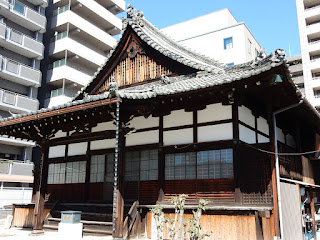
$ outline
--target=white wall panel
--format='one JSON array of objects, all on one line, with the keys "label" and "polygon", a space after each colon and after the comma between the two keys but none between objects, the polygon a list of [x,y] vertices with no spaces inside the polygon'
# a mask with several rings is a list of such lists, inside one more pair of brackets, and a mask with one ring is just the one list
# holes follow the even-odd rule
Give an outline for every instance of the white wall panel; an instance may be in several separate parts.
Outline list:
[{"label": "white wall panel", "polygon": [[277,140],[283,143],[285,143],[285,136],[282,130],[278,127],[277,128]]},{"label": "white wall panel", "polygon": [[218,104],[213,104],[207,105],[207,107],[205,109],[198,111],[198,123],[202,123],[206,122],[223,120],[230,119],[232,119],[232,106],[228,105],[222,105],[222,103],[216,103]]},{"label": "white wall panel", "polygon": [[89,143],[85,142],[81,142],[83,143],[79,143],[69,144],[68,147],[68,156],[82,155],[86,154],[87,150],[87,144]]},{"label": "white wall panel", "polygon": [[101,140],[91,141],[90,146],[90,150],[107,149],[111,148],[115,148],[115,139],[105,139]]},{"label": "white wall panel", "polygon": [[239,137],[241,141],[251,144],[256,143],[256,139],[255,132],[252,130],[240,124],[239,125]]},{"label": "white wall panel", "polygon": [[193,124],[193,113],[191,112],[186,112],[183,110],[178,110],[176,111],[172,111],[170,115],[164,116],[163,121],[164,128],[179,126],[188,125]]},{"label": "white wall panel", "polygon": [[108,122],[98,123],[97,126],[92,128],[92,132],[96,132],[108,130],[115,130],[116,128],[116,127],[111,120],[110,122]]},{"label": "white wall panel", "polygon": [[64,145],[59,145],[61,146],[57,146],[49,147],[49,151],[48,156],[50,158],[60,157],[64,157],[65,155],[65,150],[66,146]]},{"label": "white wall panel", "polygon": [[52,139],[58,138],[65,137],[67,136],[67,132],[64,132],[60,130],[61,131],[58,131]]},{"label": "white wall panel", "polygon": [[157,130],[152,131],[142,132],[129,134],[126,138],[126,146],[131,146],[149,144],[158,143],[159,141],[159,131]]},{"label": "white wall panel", "polygon": [[238,109],[239,115],[239,120],[245,123],[254,128],[255,128],[255,118],[250,109],[244,106],[240,106]]},{"label": "white wall panel", "polygon": [[232,123],[225,123],[227,124],[222,124],[207,126],[198,127],[198,142],[204,142],[213,141],[226,140],[233,139],[233,132]]},{"label": "white wall panel", "polygon": [[164,131],[163,136],[164,145],[174,145],[192,143],[193,141],[193,129],[191,128],[186,128],[188,129],[184,129],[169,131]]},{"label": "white wall panel", "polygon": [[136,129],[141,129],[145,128],[158,127],[159,125],[159,118],[157,117],[151,117],[151,116],[146,119],[145,117],[141,116],[140,117],[136,117],[130,121],[130,127],[132,127]]},{"label": "white wall panel", "polygon": [[262,135],[258,134],[258,143],[266,143],[270,142],[270,139]]},{"label": "white wall panel", "polygon": [[269,128],[267,120],[261,117],[260,116],[257,120],[257,126],[258,130],[268,135],[269,135]]}]

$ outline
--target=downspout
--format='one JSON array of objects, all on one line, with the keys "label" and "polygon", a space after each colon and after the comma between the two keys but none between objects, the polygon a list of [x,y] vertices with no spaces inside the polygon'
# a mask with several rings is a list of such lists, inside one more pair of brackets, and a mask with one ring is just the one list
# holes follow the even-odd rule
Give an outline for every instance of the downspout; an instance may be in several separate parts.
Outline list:
[{"label": "downspout", "polygon": [[286,107],[273,112],[273,118],[274,130],[274,134],[275,142],[274,140],[275,148],[275,157],[276,177],[276,181],[278,200],[279,222],[280,224],[280,239],[283,239],[283,228],[282,209],[281,198],[280,183],[280,179],[279,160],[278,148],[277,139],[277,133],[276,118],[276,114],[278,114],[298,106],[304,102],[304,100],[302,99],[298,102],[300,103],[290,105]]}]

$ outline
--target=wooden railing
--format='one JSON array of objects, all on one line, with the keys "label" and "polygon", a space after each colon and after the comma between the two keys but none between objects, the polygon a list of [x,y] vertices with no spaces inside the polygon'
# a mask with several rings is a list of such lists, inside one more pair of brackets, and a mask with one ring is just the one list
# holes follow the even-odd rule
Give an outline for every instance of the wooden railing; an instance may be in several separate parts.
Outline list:
[{"label": "wooden railing", "polygon": [[139,201],[135,201],[131,207],[124,221],[123,228],[123,239],[127,239],[128,238],[133,227],[136,224],[136,220],[139,219],[139,214],[138,209],[139,205]]}]

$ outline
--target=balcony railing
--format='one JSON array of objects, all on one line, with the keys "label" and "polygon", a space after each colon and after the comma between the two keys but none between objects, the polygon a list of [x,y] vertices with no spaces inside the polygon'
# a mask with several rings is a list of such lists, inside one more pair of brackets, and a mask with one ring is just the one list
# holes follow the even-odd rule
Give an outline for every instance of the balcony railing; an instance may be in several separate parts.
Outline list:
[{"label": "balcony railing", "polygon": [[312,80],[320,80],[320,77],[313,77]]},{"label": "balcony railing", "polygon": [[[4,24],[0,22],[0,38],[4,39],[14,45],[24,49],[23,53],[17,49],[16,50],[17,51],[21,54],[28,57],[36,57],[42,60],[43,56],[44,45],[40,42],[20,32],[15,30],[8,27]],[[9,46],[10,50],[14,50],[13,48],[18,48],[13,46]]]},{"label": "balcony railing", "polygon": [[317,41],[310,41],[309,44],[313,44],[320,43],[320,40],[315,40]]},{"label": "balcony railing", "polygon": [[0,174],[18,175],[25,176],[33,176],[32,169],[33,171],[34,165],[33,163],[26,163],[18,161],[8,160],[4,159],[0,159]]},{"label": "balcony railing", "polygon": [[0,107],[1,105],[7,108],[11,108],[17,111],[18,112],[26,112],[35,111],[38,109],[39,103],[37,99],[28,98],[28,97],[9,91],[2,89],[0,89]]},{"label": "balcony railing", "polygon": [[0,71],[13,81],[20,83],[27,86],[40,86],[41,76],[41,71],[32,68],[15,61],[8,58],[6,58],[0,55]]},{"label": "balcony railing", "polygon": [[31,8],[18,1],[14,0],[0,0],[0,4],[1,6],[0,10],[1,14],[2,15],[10,20],[15,22],[20,25],[32,31],[40,31],[41,33],[45,32],[46,24],[46,18],[43,14],[38,12]]}]

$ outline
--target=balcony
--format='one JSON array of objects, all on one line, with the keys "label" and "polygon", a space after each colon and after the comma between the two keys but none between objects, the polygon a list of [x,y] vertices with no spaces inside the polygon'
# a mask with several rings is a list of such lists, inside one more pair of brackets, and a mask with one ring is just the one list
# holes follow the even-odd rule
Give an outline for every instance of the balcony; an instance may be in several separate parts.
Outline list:
[{"label": "balcony", "polygon": [[43,59],[43,57],[44,45],[40,42],[32,38],[6,26],[5,24],[1,23],[0,24],[0,45],[12,51],[27,57],[30,58],[35,58],[39,60]]},{"label": "balcony", "polygon": [[107,9],[114,14],[117,14],[121,12],[125,11],[125,1],[123,0],[96,0],[98,3]]},{"label": "balcony", "polygon": [[102,51],[106,51],[110,50],[115,47],[117,43],[116,39],[107,33],[86,20],[75,13],[71,11],[66,11],[52,18],[51,25],[55,31],[62,32],[67,31],[69,22],[69,35],[73,35],[82,40],[89,43],[96,48],[100,49]]},{"label": "balcony", "polygon": [[48,5],[48,0],[26,0],[29,2],[33,4],[33,5],[40,6],[44,8],[46,8]]},{"label": "balcony", "polygon": [[320,5],[315,6],[310,8],[305,9],[305,17],[306,19],[309,18],[319,15],[320,15]]},{"label": "balcony", "polygon": [[41,82],[41,77],[42,75],[40,71],[12,60],[4,57],[0,55],[0,77],[23,85],[26,86],[32,86],[39,87]]},{"label": "balcony", "polygon": [[320,40],[317,41],[309,42],[308,47],[308,51],[311,52],[316,51],[320,49]]},{"label": "balcony", "polygon": [[304,77],[302,76],[298,76],[296,77],[292,77],[292,81],[293,80],[295,84],[299,84],[304,83]]},{"label": "balcony", "polygon": [[58,67],[48,70],[47,75],[47,82],[49,82],[53,85],[57,86],[61,86],[62,84],[62,80],[65,79],[66,83],[66,84],[75,83],[84,86],[91,80],[91,76],[76,69],[71,66],[66,65]]},{"label": "balcony", "polygon": [[25,96],[9,91],[2,89],[0,89],[0,109],[1,109],[15,113],[22,113],[34,111],[38,110],[39,104],[38,100],[36,99],[29,98]]},{"label": "balcony", "polygon": [[313,23],[315,24],[308,25],[306,29],[306,32],[308,36],[311,35],[315,34],[319,32],[320,32],[320,23]]},{"label": "balcony", "polygon": [[34,10],[19,2],[15,0],[0,0],[0,15],[1,15],[10,20],[32,31],[39,31],[40,33],[44,33],[46,29],[46,17],[43,15]]},{"label": "balcony", "polygon": [[68,57],[71,57],[77,59],[78,64],[80,64],[87,67],[91,69],[96,69],[92,71],[94,71],[105,62],[106,58],[106,57],[102,55],[80,43],[70,38],[63,38],[59,40],[51,43],[50,42],[49,49],[49,54],[53,57],[57,59],[61,59],[65,57],[65,52],[67,49],[68,53]]},{"label": "balcony", "polygon": [[303,71],[302,64],[295,64],[297,65],[293,65],[289,66],[289,71],[292,73],[298,72],[302,72]]},{"label": "balcony", "polygon": [[45,106],[47,106],[48,108],[52,108],[50,107],[61,105],[71,101],[73,97],[64,95],[60,95],[58,96],[52,97],[45,100]]},{"label": "balcony", "polygon": [[12,137],[1,135],[0,138],[0,142],[1,144],[10,145],[21,147],[35,147],[35,143],[31,141],[23,140]]},{"label": "balcony", "polygon": [[[71,0],[71,10],[80,16],[95,24],[98,27],[102,29],[107,31],[109,34],[114,35],[121,33],[122,23],[120,19],[108,10],[94,0]],[[54,0],[55,5],[62,8],[69,4],[69,0]],[[58,13],[60,12],[62,11],[58,11]]]}]

